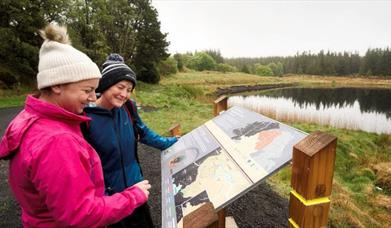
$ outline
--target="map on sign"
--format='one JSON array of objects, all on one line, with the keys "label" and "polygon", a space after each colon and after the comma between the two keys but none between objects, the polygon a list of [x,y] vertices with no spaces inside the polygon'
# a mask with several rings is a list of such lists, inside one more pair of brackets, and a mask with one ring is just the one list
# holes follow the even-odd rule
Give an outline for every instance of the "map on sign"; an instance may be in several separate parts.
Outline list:
[{"label": "map on sign", "polygon": [[233,107],[185,135],[171,147],[163,151],[161,160],[162,172],[162,227],[183,227],[183,217],[200,207],[207,202],[211,202],[216,209],[222,208],[246,192],[252,187],[290,161],[292,157],[292,146],[308,135],[296,129],[241,107]]}]

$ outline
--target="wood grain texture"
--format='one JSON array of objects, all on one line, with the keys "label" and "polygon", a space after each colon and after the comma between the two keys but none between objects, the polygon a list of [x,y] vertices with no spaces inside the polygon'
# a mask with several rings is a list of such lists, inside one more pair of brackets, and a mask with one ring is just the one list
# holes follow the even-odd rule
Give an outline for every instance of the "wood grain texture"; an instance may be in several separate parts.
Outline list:
[{"label": "wood grain texture", "polygon": [[220,97],[214,101],[214,116],[216,116],[222,111],[223,111],[227,110],[228,106],[227,105],[228,97],[224,96],[222,96]]},{"label": "wood grain texture", "polygon": [[318,131],[312,133],[294,146],[296,149],[305,153],[309,156],[312,156],[320,151],[325,147],[331,143],[333,141],[337,139],[335,136],[325,133]]},{"label": "wood grain texture", "polygon": [[[335,164],[337,137],[319,131],[311,134],[298,143],[293,147],[292,162],[292,169],[291,186],[304,200],[300,201],[296,196],[291,193],[290,197],[289,216],[299,227],[326,227],[327,225],[330,202],[322,203],[311,205],[307,203],[311,200],[327,197],[331,195],[332,187],[332,183]],[[290,227],[294,226],[288,222]]]},{"label": "wood grain texture", "polygon": [[212,203],[209,202],[204,204],[201,207],[187,215],[183,218],[183,227],[186,228],[219,228],[218,221],[219,219],[217,213],[215,213]]},{"label": "wood grain texture", "polygon": [[[292,158],[292,173],[291,184],[292,188],[306,199],[309,200],[321,197],[329,196],[331,194],[332,186],[332,182],[334,170],[336,149],[337,138],[325,133],[315,132],[304,139],[294,146]],[[319,151],[314,152],[312,148],[308,145],[314,145]],[[314,139],[323,139],[323,142],[314,143]],[[315,133],[315,137],[311,136]]]},{"label": "wood grain texture", "polygon": [[[330,206],[330,202],[310,206],[306,206],[291,193],[290,197],[289,216],[300,228],[307,228],[327,227],[328,219],[328,215]],[[290,227],[294,227],[290,224],[289,225]]]}]

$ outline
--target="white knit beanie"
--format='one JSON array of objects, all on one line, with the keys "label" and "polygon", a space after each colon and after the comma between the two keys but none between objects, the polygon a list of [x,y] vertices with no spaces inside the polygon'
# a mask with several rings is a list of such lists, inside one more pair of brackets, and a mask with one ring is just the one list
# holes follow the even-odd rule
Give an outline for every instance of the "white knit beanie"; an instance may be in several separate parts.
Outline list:
[{"label": "white knit beanie", "polygon": [[50,24],[44,28],[46,29],[39,31],[44,41],[41,47],[39,55],[39,60],[37,80],[38,89],[46,88],[51,86],[86,80],[86,79],[101,78],[101,74],[97,65],[85,54],[71,46],[66,27],[59,26],[55,24]]}]

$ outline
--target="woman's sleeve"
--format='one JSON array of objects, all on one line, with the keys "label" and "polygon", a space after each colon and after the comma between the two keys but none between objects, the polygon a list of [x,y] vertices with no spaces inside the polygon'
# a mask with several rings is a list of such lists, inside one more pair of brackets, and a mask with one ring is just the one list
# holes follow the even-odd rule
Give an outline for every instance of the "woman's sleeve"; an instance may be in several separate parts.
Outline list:
[{"label": "woman's sleeve", "polygon": [[40,195],[44,200],[51,214],[60,226],[90,227],[105,226],[116,222],[128,215],[132,213],[135,208],[146,202],[147,198],[140,188],[136,187],[131,187],[120,193],[115,194],[111,196],[102,196],[97,193],[97,186],[93,183],[94,175],[103,175],[93,171],[95,165],[101,166],[99,162],[93,163],[87,151],[79,141],[71,135],[61,134],[53,137],[45,143],[37,157],[33,157],[31,167],[31,177],[33,183]]},{"label": "woman's sleeve", "polygon": [[[145,144],[152,147],[162,150],[166,149],[172,145],[176,142],[177,142],[177,138],[175,137],[164,137],[159,135],[152,130],[147,127],[143,122],[137,111],[134,111],[134,116],[136,124],[136,128],[138,132],[140,135],[140,141]],[[135,107],[133,110],[137,110]]]}]

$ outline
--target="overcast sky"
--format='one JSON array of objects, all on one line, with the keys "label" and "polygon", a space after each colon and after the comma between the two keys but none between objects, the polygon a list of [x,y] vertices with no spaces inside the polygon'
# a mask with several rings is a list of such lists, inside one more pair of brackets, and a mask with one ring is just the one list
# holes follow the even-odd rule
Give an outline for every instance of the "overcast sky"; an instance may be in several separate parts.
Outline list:
[{"label": "overcast sky", "polygon": [[158,11],[162,31],[168,33],[169,49],[170,53],[182,53],[189,51],[212,49],[219,49],[224,57],[288,56],[293,55],[298,51],[309,51],[316,53],[320,50],[359,52],[363,56],[368,48],[380,48],[391,47],[391,1],[322,1],[318,0],[308,1],[298,1],[290,0],[286,1],[236,0],[152,0],[152,4]]}]

